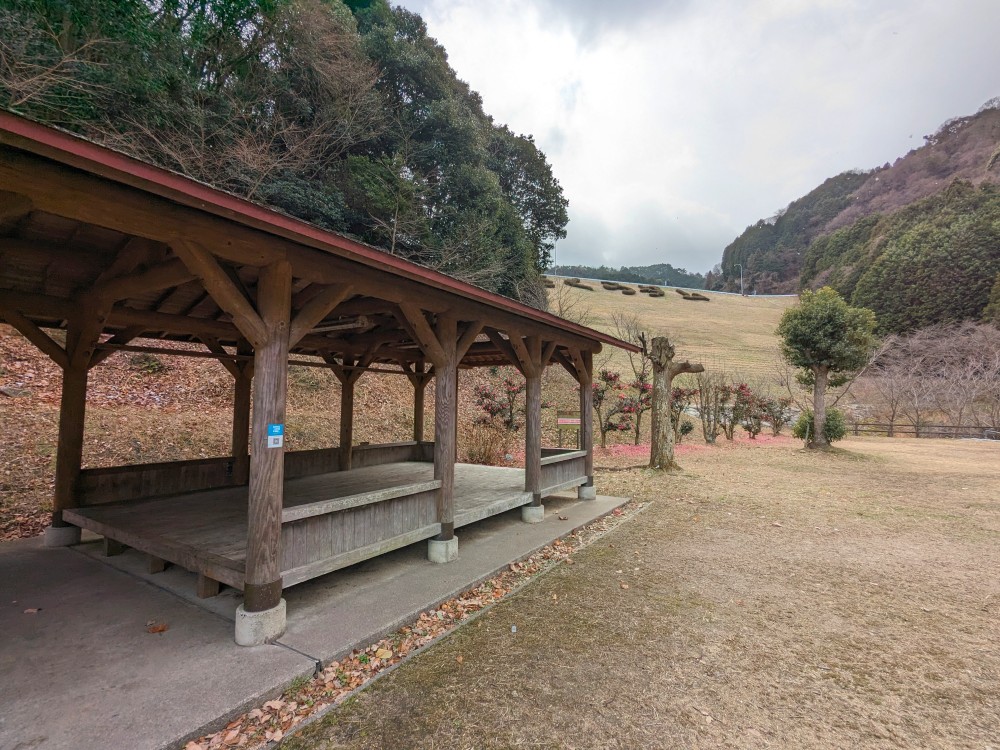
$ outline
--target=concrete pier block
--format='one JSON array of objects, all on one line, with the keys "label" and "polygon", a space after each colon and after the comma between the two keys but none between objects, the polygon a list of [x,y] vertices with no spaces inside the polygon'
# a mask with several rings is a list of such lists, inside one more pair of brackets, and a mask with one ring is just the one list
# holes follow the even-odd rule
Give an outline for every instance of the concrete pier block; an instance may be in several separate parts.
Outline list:
[{"label": "concrete pier block", "polygon": [[270,609],[257,612],[247,612],[242,604],[237,607],[235,621],[235,640],[238,645],[245,646],[254,646],[272,642],[284,634],[286,627],[286,601],[282,598],[277,606]]},{"label": "concrete pier block", "polygon": [[448,563],[458,559],[458,540],[457,536],[453,536],[450,540],[438,540],[432,539],[428,541],[428,560],[434,563],[441,564]]},{"label": "concrete pier block", "polygon": [[59,547],[76,545],[80,543],[81,539],[81,528],[74,526],[66,526],[58,527],[48,526],[44,531],[43,543],[45,547]]},{"label": "concrete pier block", "polygon": [[541,523],[544,519],[544,505],[526,505],[521,507],[522,522],[531,523]]}]

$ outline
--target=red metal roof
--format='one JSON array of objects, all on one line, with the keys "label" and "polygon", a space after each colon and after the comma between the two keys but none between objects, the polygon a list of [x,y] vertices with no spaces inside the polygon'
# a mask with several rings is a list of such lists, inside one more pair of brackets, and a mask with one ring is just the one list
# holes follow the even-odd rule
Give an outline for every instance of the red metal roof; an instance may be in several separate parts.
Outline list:
[{"label": "red metal roof", "polygon": [[382,271],[423,283],[501,310],[596,341],[632,351],[640,351],[636,346],[591,328],[572,322],[403,259],[337,233],[329,231],[160,167],[139,160],[66,131],[38,123],[9,112],[0,111],[0,141],[20,149],[52,160],[251,227],[376,268]]}]

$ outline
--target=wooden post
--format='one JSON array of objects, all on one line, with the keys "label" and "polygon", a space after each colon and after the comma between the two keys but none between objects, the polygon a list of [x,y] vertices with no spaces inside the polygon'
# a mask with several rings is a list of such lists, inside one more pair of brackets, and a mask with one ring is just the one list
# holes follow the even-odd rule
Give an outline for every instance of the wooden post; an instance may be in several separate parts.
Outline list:
[{"label": "wooden post", "polygon": [[525,492],[532,492],[532,506],[541,505],[541,379],[542,368],[541,359],[541,340],[536,336],[525,338],[528,360],[524,367],[526,382],[525,424]]},{"label": "wooden post", "polygon": [[353,444],[354,385],[356,381],[353,371],[348,371],[347,377],[341,380],[340,450],[340,471],[349,471],[352,466]]},{"label": "wooden post", "polygon": [[[279,261],[261,269],[257,287],[257,306],[264,335],[254,352],[253,409],[252,449],[250,462],[247,552],[243,608],[248,612],[259,612],[277,607],[281,600],[280,551],[284,464],[283,432],[285,417],[291,290],[291,268],[287,261]],[[281,447],[269,447],[269,425],[279,425],[282,432]]]},{"label": "wooden post", "polygon": [[247,369],[243,369],[234,379],[233,419],[232,426],[232,455],[234,459],[234,471],[239,474],[240,483],[248,482],[251,402],[252,384],[252,377]]},{"label": "wooden post", "polygon": [[70,526],[62,519],[63,511],[77,506],[75,491],[81,470],[85,425],[86,397],[88,377],[87,365],[78,363],[70,363],[63,371],[63,379],[59,421],[52,523],[53,528]]},{"label": "wooden post", "polygon": [[435,421],[434,478],[442,483],[438,499],[438,519],[441,524],[441,532],[437,540],[448,541],[454,537],[454,486],[456,439],[457,365],[456,351],[457,341],[457,326],[454,317],[438,315],[436,337],[443,355],[440,361],[435,363]]},{"label": "wooden post", "polygon": [[455,395],[453,409],[453,423],[455,431],[455,435],[453,457],[454,462],[458,464],[458,439],[457,432],[459,408],[458,399],[460,385],[460,371],[458,368],[456,359],[455,380]]},{"label": "wooden post", "polygon": [[578,380],[580,388],[580,418],[579,441],[580,449],[586,452],[585,465],[586,483],[579,491],[579,497],[584,498],[592,498],[596,496],[594,487],[593,474],[593,368],[593,362],[592,353],[588,351],[581,352],[582,366],[579,372]]},{"label": "wooden post", "polygon": [[424,438],[425,404],[425,397],[427,380],[424,376],[413,379],[414,397],[413,432],[413,440],[417,442],[423,442]]}]

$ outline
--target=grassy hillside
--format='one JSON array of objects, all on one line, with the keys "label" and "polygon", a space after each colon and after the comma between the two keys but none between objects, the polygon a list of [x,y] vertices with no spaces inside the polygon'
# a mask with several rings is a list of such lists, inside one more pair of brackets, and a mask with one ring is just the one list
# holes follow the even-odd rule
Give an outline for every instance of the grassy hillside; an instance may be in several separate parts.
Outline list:
[{"label": "grassy hillside", "polygon": [[[618,311],[634,313],[652,335],[669,335],[677,344],[680,357],[748,377],[766,376],[771,374],[777,353],[777,339],[774,332],[783,311],[797,302],[795,297],[745,297],[705,292],[711,301],[687,301],[668,287],[663,298],[651,298],[646,295],[625,296],[620,292],[605,291],[596,283],[592,292],[564,286],[561,279],[555,278],[557,288],[549,290],[553,310],[557,308],[556,296],[561,295],[563,305],[573,305],[572,313],[587,313],[586,322],[596,328],[614,334],[613,312]],[[610,353],[612,368],[628,371],[628,362],[623,352]],[[598,359],[599,363],[606,362],[608,349]]]}]

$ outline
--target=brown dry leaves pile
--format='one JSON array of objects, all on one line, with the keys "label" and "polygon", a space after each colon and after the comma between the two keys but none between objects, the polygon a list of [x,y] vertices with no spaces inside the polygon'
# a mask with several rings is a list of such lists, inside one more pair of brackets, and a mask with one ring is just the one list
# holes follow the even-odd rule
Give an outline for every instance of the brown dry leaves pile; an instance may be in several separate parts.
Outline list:
[{"label": "brown dry leaves pile", "polygon": [[[643,503],[630,502],[602,518],[545,547],[522,561],[512,563],[503,571],[434,609],[421,613],[416,621],[391,635],[326,666],[307,683],[291,688],[279,698],[267,702],[229,723],[223,730],[189,742],[184,750],[215,750],[228,747],[257,748],[282,739],[284,735],[307,718],[337,704],[393,666],[445,635],[477,613],[502,600],[541,573],[564,561],[572,563],[570,555],[602,536],[643,507]],[[464,659],[460,654],[456,660],[460,665]]]}]

